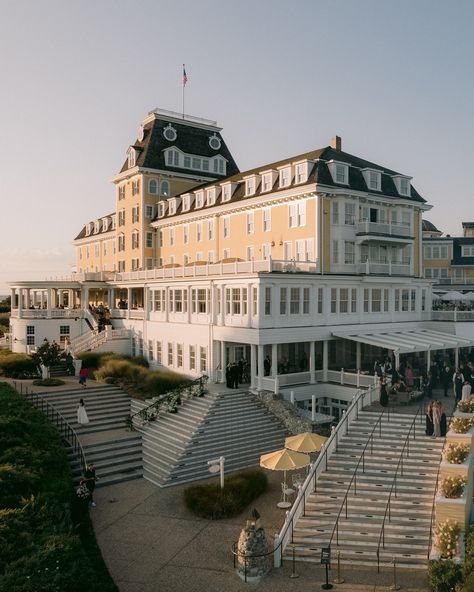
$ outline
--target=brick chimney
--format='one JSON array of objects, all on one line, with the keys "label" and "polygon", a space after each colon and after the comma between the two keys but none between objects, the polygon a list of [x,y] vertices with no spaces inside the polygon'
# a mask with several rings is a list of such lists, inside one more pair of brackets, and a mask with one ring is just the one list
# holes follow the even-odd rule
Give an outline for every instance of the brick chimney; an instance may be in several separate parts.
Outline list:
[{"label": "brick chimney", "polygon": [[341,151],[342,149],[342,141],[341,137],[336,135],[331,140],[331,147],[336,150]]}]

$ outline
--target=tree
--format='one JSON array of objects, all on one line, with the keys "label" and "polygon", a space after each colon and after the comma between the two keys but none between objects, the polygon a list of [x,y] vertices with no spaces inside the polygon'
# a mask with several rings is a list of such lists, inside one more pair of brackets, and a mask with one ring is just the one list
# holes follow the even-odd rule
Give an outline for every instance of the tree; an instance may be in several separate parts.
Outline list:
[{"label": "tree", "polygon": [[33,358],[37,364],[46,367],[48,370],[48,375],[50,367],[59,363],[61,356],[61,351],[59,345],[54,341],[50,343],[48,340],[45,340],[41,346],[37,350],[33,355]]}]

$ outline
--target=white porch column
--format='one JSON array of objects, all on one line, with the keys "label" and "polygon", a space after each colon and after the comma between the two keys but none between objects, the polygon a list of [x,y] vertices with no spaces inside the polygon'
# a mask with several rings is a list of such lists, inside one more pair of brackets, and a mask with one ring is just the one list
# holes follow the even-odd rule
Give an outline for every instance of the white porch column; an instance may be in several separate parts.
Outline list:
[{"label": "white porch column", "polygon": [[84,310],[88,310],[89,306],[89,289],[90,288],[86,287],[84,289],[84,301],[82,304],[82,309]]},{"label": "white porch column", "polygon": [[258,373],[257,386],[259,390],[262,390],[263,386],[262,385],[262,381],[264,374],[264,349],[263,345],[259,345],[257,346],[258,350],[258,366],[257,371]]},{"label": "white porch column", "polygon": [[47,291],[47,318],[51,318],[52,306],[52,288],[48,288]]},{"label": "white porch column", "polygon": [[[131,298],[132,291],[130,287],[128,287],[127,290],[127,319],[131,318],[130,317],[130,310],[132,305]],[[166,305],[167,317],[168,315],[169,306],[168,297],[168,289],[167,291],[167,301]],[[169,318],[165,319],[168,320],[168,319]]]},{"label": "white porch column", "polygon": [[431,365],[431,353],[429,349],[428,349],[426,353],[426,359],[427,373],[429,372]]},{"label": "white porch column", "polygon": [[455,368],[458,368],[459,366],[459,348],[455,348]]},{"label": "white porch column", "polygon": [[23,317],[23,290],[24,289],[20,288],[18,290],[18,317],[21,318]]},{"label": "white porch column", "polygon": [[360,370],[361,368],[361,345],[363,345],[359,342],[356,342],[356,370]]},{"label": "white porch column", "polygon": [[278,363],[278,345],[276,344],[272,344],[272,349],[271,351],[272,355],[271,360],[272,358],[271,375],[274,379],[277,375]]},{"label": "white porch column", "polygon": [[310,379],[310,383],[313,384],[316,382],[315,371],[315,343],[314,341],[310,341],[310,350],[309,363]]},{"label": "white porch column", "polygon": [[324,340],[323,343],[323,381],[327,383],[328,377],[328,340]]},{"label": "white porch column", "polygon": [[44,289],[40,290],[40,306],[42,310],[44,307]]},{"label": "white porch column", "polygon": [[394,351],[395,359],[395,367],[397,372],[400,366],[400,354],[398,350],[396,350]]},{"label": "white porch column", "polygon": [[257,379],[256,373],[257,375],[257,364],[256,349],[256,345],[252,344],[250,346],[250,354],[251,352],[250,361],[250,372],[251,386],[253,389],[256,385]]},{"label": "white porch column", "polygon": [[31,304],[30,297],[31,299],[31,293],[29,288],[27,289],[26,290],[26,297],[25,308],[28,309],[30,308]]},{"label": "white porch column", "polygon": [[221,380],[218,382],[224,382],[225,380],[226,366],[226,342],[224,341],[220,341],[220,356],[221,376]]},{"label": "white porch column", "polygon": [[223,284],[220,289],[221,289],[221,306],[220,321],[220,325],[225,326],[226,305],[226,288],[224,284]]}]

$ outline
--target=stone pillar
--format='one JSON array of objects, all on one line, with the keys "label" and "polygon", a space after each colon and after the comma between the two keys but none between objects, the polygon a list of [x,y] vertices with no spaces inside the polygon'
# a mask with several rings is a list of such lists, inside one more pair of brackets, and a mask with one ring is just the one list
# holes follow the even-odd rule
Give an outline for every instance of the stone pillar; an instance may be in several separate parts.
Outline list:
[{"label": "stone pillar", "polygon": [[356,342],[356,370],[360,370],[361,368],[361,345],[363,345],[359,342]]},{"label": "stone pillar", "polygon": [[24,289],[20,288],[18,290],[18,317],[21,318],[23,317],[23,290]]},{"label": "stone pillar", "polygon": [[459,348],[455,348],[455,368],[458,368],[459,366]]},{"label": "stone pillar", "polygon": [[312,384],[316,383],[315,368],[315,343],[314,341],[310,341],[310,350],[309,363],[310,379],[310,383]]},{"label": "stone pillar", "polygon": [[219,382],[224,382],[225,380],[226,368],[226,342],[224,341],[220,341],[220,358],[221,374],[221,378]]},{"label": "stone pillar", "polygon": [[271,356],[272,364],[271,371],[271,375],[274,379],[277,375],[278,363],[278,345],[276,344],[272,344]]},{"label": "stone pillar", "polygon": [[248,521],[246,527],[241,531],[237,547],[238,554],[237,559],[237,573],[242,580],[249,583],[258,583],[261,579],[269,570],[268,558],[267,554],[269,550],[264,529],[258,524],[254,524]]},{"label": "stone pillar", "polygon": [[399,351],[394,351],[395,361],[395,368],[398,370],[400,366],[400,355]]},{"label": "stone pillar", "polygon": [[256,345],[252,344],[250,346],[251,359],[250,360],[250,371],[251,387],[254,389],[257,383],[257,362],[256,349]]},{"label": "stone pillar", "polygon": [[258,374],[257,384],[258,390],[262,390],[263,386],[262,381],[264,374],[264,349],[263,345],[259,345],[257,346],[258,352],[258,366],[257,370]]},{"label": "stone pillar", "polygon": [[323,343],[323,381],[327,383],[328,377],[328,340],[324,340]]},{"label": "stone pillar", "polygon": [[427,350],[426,355],[426,361],[427,373],[429,372],[431,364],[431,354],[430,350]]}]

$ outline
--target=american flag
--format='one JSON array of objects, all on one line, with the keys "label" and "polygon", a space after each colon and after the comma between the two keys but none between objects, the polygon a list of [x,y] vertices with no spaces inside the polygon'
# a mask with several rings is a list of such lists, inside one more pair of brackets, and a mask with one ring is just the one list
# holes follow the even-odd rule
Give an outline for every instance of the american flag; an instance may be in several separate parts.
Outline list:
[{"label": "american flag", "polygon": [[184,88],[187,83],[188,79],[185,68],[185,66],[183,63],[183,69],[182,84]]}]

